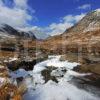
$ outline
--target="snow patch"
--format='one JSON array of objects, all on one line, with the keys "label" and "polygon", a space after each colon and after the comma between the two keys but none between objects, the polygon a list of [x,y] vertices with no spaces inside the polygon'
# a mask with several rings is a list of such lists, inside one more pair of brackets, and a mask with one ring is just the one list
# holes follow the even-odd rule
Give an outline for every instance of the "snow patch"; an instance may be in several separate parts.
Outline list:
[{"label": "snow patch", "polygon": [[99,100],[99,98],[95,97],[91,94],[83,90],[79,89],[73,85],[67,82],[59,82],[59,84],[54,83],[56,82],[50,81],[49,82],[45,84],[40,87],[37,87],[35,91],[31,91],[24,95],[24,100],[34,100],[32,99],[37,100]]},{"label": "snow patch", "polygon": [[0,78],[0,86],[2,86],[6,81],[6,79],[1,77]]},{"label": "snow patch", "polygon": [[[20,69],[15,72],[12,73],[12,77],[16,78],[19,77],[25,77],[24,82],[27,86],[28,90],[24,95],[23,99],[26,100],[99,100],[99,98],[94,96],[94,95],[84,90],[78,88],[73,84],[70,83],[70,80],[74,77],[72,76],[79,77],[83,77],[87,75],[91,75],[89,72],[88,74],[82,73],[82,74],[71,70],[78,65],[79,65],[79,63],[73,62],[64,61],[60,61],[60,57],[62,56],[49,56],[48,59],[35,65],[33,71],[28,71],[28,72],[23,69]],[[51,74],[53,76],[54,76],[58,79],[58,83],[56,83],[50,80],[46,83],[42,76],[40,72],[49,67],[56,67],[57,69],[52,71]],[[63,74],[63,77],[59,77],[62,76]]]},{"label": "snow patch", "polygon": [[33,73],[38,73],[45,69],[47,67],[52,67],[50,66],[59,68],[62,67],[66,67],[66,69],[72,69],[78,65],[80,65],[80,64],[75,62],[71,63],[73,62],[64,61],[60,61],[60,57],[62,56],[50,56],[49,55],[48,60],[41,62],[35,65],[34,68]]}]

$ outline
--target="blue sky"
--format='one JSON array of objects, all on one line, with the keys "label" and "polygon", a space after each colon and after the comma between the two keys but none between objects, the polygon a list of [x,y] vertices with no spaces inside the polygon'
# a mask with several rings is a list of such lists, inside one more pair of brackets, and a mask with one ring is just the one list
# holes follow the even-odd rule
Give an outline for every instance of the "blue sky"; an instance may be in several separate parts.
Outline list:
[{"label": "blue sky", "polygon": [[[36,14],[35,12],[36,17],[37,15],[38,21],[33,24],[35,24],[39,26],[46,26],[52,23],[53,22],[59,22],[59,19],[63,17],[64,16],[69,15],[67,14],[72,14],[74,15],[83,13],[88,12],[91,10],[96,9],[100,7],[100,0],[29,0],[29,4],[34,10],[35,8]],[[80,6],[84,5],[86,4],[90,4],[91,6],[91,8],[81,9],[76,9]]]},{"label": "blue sky", "polygon": [[56,35],[61,34],[68,28],[72,26],[80,20],[86,15],[86,13],[90,12],[91,10],[100,9],[100,0],[0,0],[0,24],[5,23],[14,27],[20,29],[27,31],[31,31],[41,37],[45,37],[45,34],[52,35]]}]

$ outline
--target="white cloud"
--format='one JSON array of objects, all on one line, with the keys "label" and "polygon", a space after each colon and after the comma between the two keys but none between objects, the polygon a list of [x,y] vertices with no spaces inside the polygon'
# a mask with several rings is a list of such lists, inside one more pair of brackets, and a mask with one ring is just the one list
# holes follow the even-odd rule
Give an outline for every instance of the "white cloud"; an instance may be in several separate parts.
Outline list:
[{"label": "white cloud", "polygon": [[29,31],[33,32],[35,36],[39,39],[44,39],[48,37],[48,34],[46,34],[47,32],[46,33],[46,28],[44,28],[36,26],[33,26],[31,27],[19,28],[20,30],[28,32]]},{"label": "white cloud", "polygon": [[48,32],[49,30],[48,34],[52,36],[54,35],[58,35],[63,33],[66,29],[74,25],[72,24],[74,23],[70,23],[65,22],[61,23],[56,24],[58,23],[52,23],[48,28]]},{"label": "white cloud", "polygon": [[59,19],[59,23],[52,23],[47,27],[41,28],[43,27],[34,26],[30,26],[28,25],[28,21],[32,21],[34,16],[33,16],[30,14],[29,13],[30,9],[32,14],[33,13],[36,12],[31,8],[28,6],[27,1],[29,0],[13,0],[13,7],[11,8],[7,7],[4,3],[3,0],[0,0],[0,24],[5,23],[19,29],[19,28],[25,31],[31,31],[39,38],[43,38],[47,37],[47,34],[52,36],[55,35],[62,34],[65,30],[74,25],[74,23],[78,22],[79,20],[83,18],[85,14],[75,15],[68,15],[64,17],[60,20]]},{"label": "white cloud", "polygon": [[91,8],[91,4],[86,4],[79,6],[78,9],[90,9]]},{"label": "white cloud", "polygon": [[36,36],[37,37],[41,39],[43,39],[47,37],[49,36],[47,35],[52,36],[62,34],[65,30],[72,26],[80,20],[86,15],[82,13],[83,14],[77,15],[70,15],[64,16],[61,20],[60,18],[59,23],[53,23],[51,24],[47,27],[42,28],[42,27],[35,26],[29,27],[21,28],[21,30],[28,31],[32,31]]},{"label": "white cloud", "polygon": [[71,22],[69,23],[77,22],[82,19],[85,15],[86,14],[81,13],[83,14],[77,15],[73,16],[75,15],[68,15],[64,17],[63,18],[64,22]]},{"label": "white cloud", "polygon": [[14,0],[13,5],[14,5],[13,8],[10,8],[6,6],[5,5],[3,2],[3,0],[1,0],[0,3],[0,24],[5,23],[14,27],[24,27],[28,25],[28,21],[31,21],[32,19],[32,17],[29,13],[27,9],[28,9],[27,0]]},{"label": "white cloud", "polygon": [[0,0],[0,5],[3,5],[3,0]]},{"label": "white cloud", "polygon": [[50,35],[56,35],[61,34],[67,29],[72,26],[77,22],[82,19],[85,15],[86,14],[81,14],[79,15],[74,15],[76,16],[72,15],[68,15],[62,18],[59,23],[53,23],[50,25],[49,26],[48,28],[47,28],[49,32],[47,33]]},{"label": "white cloud", "polygon": [[29,7],[27,5],[27,0],[14,0],[15,4],[16,7],[25,8]]}]

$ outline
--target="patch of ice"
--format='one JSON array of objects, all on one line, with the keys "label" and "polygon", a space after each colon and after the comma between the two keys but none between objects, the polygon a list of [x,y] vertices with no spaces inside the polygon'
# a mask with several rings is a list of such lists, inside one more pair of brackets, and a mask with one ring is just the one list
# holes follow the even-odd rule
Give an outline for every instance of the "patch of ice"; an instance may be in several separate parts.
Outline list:
[{"label": "patch of ice", "polygon": [[13,78],[26,77],[29,73],[23,69],[20,69],[16,71],[10,73],[10,76]]}]

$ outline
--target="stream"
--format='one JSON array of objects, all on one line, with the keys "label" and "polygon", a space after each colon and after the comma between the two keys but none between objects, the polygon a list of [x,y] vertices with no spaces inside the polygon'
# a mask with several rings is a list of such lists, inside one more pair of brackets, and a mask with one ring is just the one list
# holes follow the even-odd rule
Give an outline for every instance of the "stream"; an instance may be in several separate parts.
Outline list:
[{"label": "stream", "polygon": [[89,84],[85,84],[81,79],[84,79],[86,75],[87,76],[92,74],[90,73],[80,73],[73,71],[73,68],[80,64],[75,62],[63,61],[60,60],[61,55],[57,55],[59,56],[48,56],[48,59],[44,61],[40,62],[35,65],[33,70],[31,71],[26,71],[23,69],[18,69],[17,71],[11,72],[11,75],[13,79],[19,78],[22,77],[24,78],[23,83],[26,84],[27,90],[23,97],[23,100],[100,100],[100,92],[98,88],[90,85]]}]

